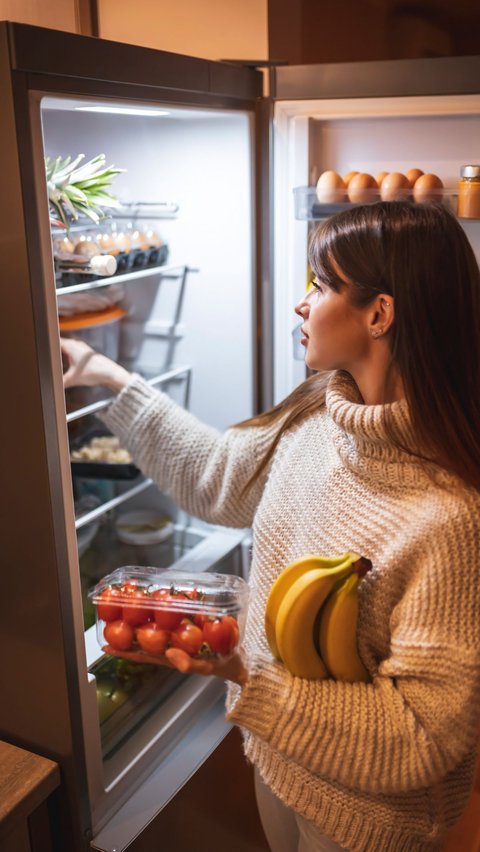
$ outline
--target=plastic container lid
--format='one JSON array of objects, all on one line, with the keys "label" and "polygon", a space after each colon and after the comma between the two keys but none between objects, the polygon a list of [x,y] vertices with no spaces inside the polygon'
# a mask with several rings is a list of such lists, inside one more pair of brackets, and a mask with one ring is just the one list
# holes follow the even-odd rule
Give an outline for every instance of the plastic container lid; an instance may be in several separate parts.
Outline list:
[{"label": "plastic container lid", "polygon": [[[219,573],[201,572],[187,572],[147,567],[125,566],[116,570],[102,579],[89,593],[89,597],[95,605],[102,602],[102,593],[105,589],[114,588],[120,590],[120,595],[115,598],[115,604],[122,607],[138,607],[138,600],[132,600],[132,587],[147,594],[148,610],[177,611],[192,617],[198,613],[205,613],[213,617],[223,615],[244,613],[248,599],[248,585],[241,577]],[[153,593],[161,589],[173,592],[166,603],[161,597],[152,597]],[[121,588],[129,583],[130,589],[125,591]]]},{"label": "plastic container lid", "polygon": [[102,325],[114,322],[123,318],[127,313],[124,309],[117,306],[112,306],[100,311],[93,311],[81,313],[72,316],[59,318],[59,325],[60,331],[68,332],[90,327]]}]

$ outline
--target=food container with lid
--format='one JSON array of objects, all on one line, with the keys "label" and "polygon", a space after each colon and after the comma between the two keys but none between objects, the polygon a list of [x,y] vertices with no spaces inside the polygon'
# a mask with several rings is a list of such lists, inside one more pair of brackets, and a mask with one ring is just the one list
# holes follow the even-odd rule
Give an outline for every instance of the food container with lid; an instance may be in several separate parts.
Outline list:
[{"label": "food container with lid", "polygon": [[127,566],[116,570],[102,579],[88,594],[95,607],[97,639],[104,652],[131,658],[132,653],[162,658],[169,647],[178,648],[195,658],[209,658],[230,655],[241,643],[244,631],[248,597],[248,586],[242,578],[234,575],[205,572],[187,572],[149,567],[142,568]]}]

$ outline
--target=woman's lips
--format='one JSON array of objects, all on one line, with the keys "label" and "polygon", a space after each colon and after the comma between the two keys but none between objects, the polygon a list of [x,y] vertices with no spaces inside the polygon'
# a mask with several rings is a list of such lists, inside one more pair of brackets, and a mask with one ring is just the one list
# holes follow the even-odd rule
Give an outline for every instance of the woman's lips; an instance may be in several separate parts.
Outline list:
[{"label": "woman's lips", "polygon": [[300,341],[301,345],[306,345],[308,341],[308,335],[304,329],[303,327],[300,329],[301,333],[301,339]]}]

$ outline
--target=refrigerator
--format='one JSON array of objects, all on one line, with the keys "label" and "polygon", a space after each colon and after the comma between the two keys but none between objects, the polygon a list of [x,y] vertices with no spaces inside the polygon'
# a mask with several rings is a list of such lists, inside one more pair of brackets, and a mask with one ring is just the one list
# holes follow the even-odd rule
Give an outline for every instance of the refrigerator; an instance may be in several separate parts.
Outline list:
[{"label": "refrigerator", "polygon": [[[455,208],[459,167],[476,161],[480,134],[480,57],[269,68],[268,79],[254,66],[209,61],[17,24],[0,24],[1,155],[4,201],[1,210],[1,333],[4,397],[2,412],[3,496],[1,507],[3,695],[0,704],[0,736],[56,760],[62,771],[57,844],[60,850],[125,850],[155,820],[230,729],[224,718],[224,683],[146,666],[116,667],[100,650],[88,601],[88,588],[105,573],[123,565],[149,565],[202,572],[214,570],[248,577],[250,531],[218,528],[187,515],[137,469],[129,479],[79,477],[71,458],[72,444],[109,402],[106,391],[64,391],[60,348],[61,304],[66,298],[101,293],[120,285],[122,318],[116,324],[116,358],[219,430],[272,405],[288,394],[307,374],[296,344],[294,306],[306,288],[308,231],[329,211],[315,203],[315,183],[322,170],[402,171],[415,166],[443,177],[446,203]],[[113,187],[123,206],[111,213],[116,229],[153,228],[169,251],[161,264],[128,268],[98,280],[59,279],[47,194],[44,157],[84,154],[87,159],[101,153],[122,171]],[[169,517],[173,534],[159,546],[134,547],[115,538],[115,522],[122,511],[143,508]],[[480,222],[463,221],[477,255],[480,250]]]}]

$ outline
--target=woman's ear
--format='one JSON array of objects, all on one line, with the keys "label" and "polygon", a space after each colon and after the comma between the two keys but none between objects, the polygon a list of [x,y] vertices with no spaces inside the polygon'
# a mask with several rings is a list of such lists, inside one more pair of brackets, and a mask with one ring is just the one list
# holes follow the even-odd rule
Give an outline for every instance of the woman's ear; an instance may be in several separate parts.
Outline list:
[{"label": "woman's ear", "polygon": [[394,318],[394,301],[393,297],[387,294],[381,294],[375,299],[371,309],[369,319],[369,329],[370,333],[373,338],[378,338],[387,334],[393,324]]}]

